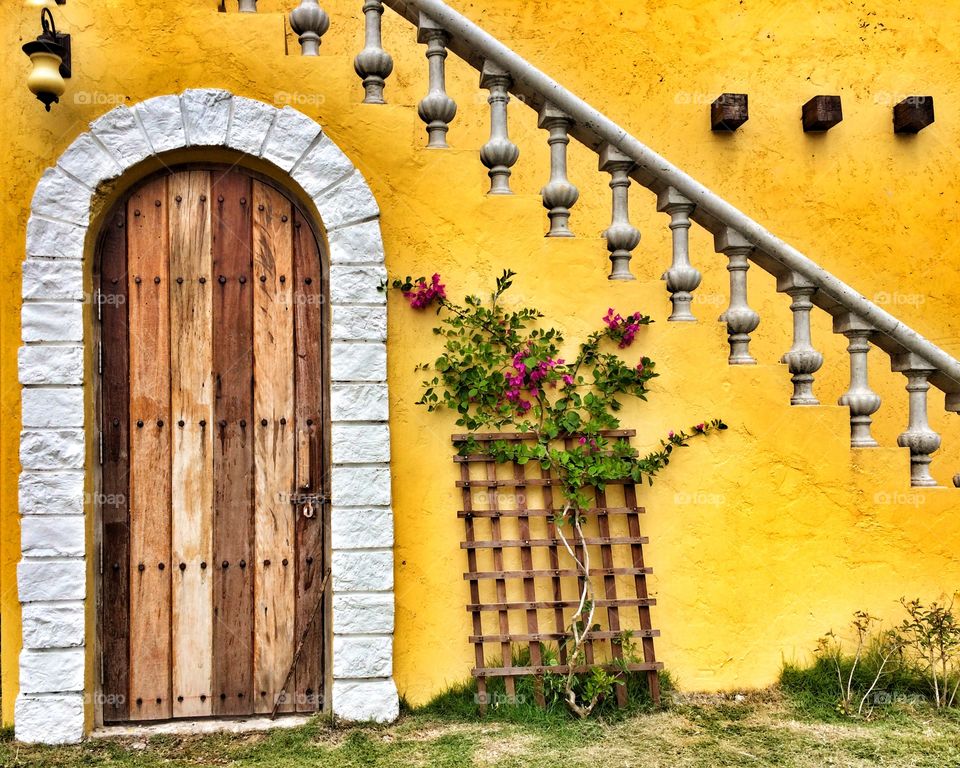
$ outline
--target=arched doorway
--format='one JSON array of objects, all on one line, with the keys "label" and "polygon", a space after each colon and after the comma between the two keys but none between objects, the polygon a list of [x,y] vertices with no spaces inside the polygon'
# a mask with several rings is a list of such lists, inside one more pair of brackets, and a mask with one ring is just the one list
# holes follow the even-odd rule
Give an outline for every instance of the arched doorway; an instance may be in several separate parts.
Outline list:
[{"label": "arched doorway", "polygon": [[319,710],[324,700],[325,617],[320,591],[329,560],[326,542],[329,465],[327,257],[308,217],[285,190],[244,168],[185,166],[155,174],[134,187],[107,217],[98,242],[94,271],[97,312],[97,423],[100,439],[99,515],[102,545],[98,616],[101,648],[103,720],[109,722]]},{"label": "arched doorway", "polygon": [[23,611],[15,721],[17,738],[26,742],[73,743],[104,720],[104,670],[97,601],[106,569],[96,498],[101,489],[97,424],[88,417],[96,395],[99,324],[86,311],[92,265],[105,216],[100,207],[131,174],[140,179],[152,170],[216,157],[264,171],[297,193],[322,229],[329,250],[330,508],[327,550],[332,570],[326,628],[324,706],[342,719],[388,721],[398,716],[399,700],[393,677],[394,579],[386,302],[378,287],[387,279],[378,203],[363,174],[313,119],[289,107],[280,108],[219,89],[190,89],[111,109],[77,137],[38,181],[26,229],[22,297],[32,308],[23,318],[17,368],[24,391],[20,444],[19,509],[22,527],[34,531],[22,540],[16,587]]}]

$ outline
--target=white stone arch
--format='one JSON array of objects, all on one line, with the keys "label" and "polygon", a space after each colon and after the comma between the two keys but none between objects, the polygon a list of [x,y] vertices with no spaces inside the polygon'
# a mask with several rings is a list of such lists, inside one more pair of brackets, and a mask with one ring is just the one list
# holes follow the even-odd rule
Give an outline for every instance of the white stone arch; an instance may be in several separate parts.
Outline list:
[{"label": "white stone arch", "polygon": [[225,148],[274,166],[314,204],[329,243],[331,316],[331,517],[333,610],[332,697],[334,713],[347,719],[388,721],[398,715],[398,696],[392,677],[394,611],[391,490],[386,359],[386,303],[377,285],[386,277],[377,203],[363,176],[314,120],[287,106],[282,109],[219,89],[195,89],[113,109],[92,123],[41,177],[31,204],[23,269],[22,345],[19,350],[19,377],[22,389],[19,502],[22,525],[18,586],[23,613],[20,688],[15,711],[16,738],[31,742],[65,743],[81,740],[96,688],[89,688],[87,616],[96,584],[88,579],[92,504],[86,503],[95,431],[85,408],[93,378],[86,357],[92,347],[91,330],[84,321],[86,259],[92,256],[91,209],[101,184],[120,177],[145,160],[192,147]]}]

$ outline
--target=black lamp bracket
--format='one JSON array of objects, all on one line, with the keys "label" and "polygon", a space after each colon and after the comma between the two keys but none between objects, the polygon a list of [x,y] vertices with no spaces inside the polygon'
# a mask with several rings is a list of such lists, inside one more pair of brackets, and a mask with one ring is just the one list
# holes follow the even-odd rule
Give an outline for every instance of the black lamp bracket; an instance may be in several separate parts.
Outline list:
[{"label": "black lamp bracket", "polygon": [[[41,12],[42,33],[34,40],[27,43],[22,47],[25,53],[30,54],[44,50],[57,55],[62,59],[59,68],[60,75],[65,79],[69,79],[72,73],[71,50],[71,38],[69,34],[64,34],[57,31],[53,15],[48,7],[44,7]],[[57,0],[57,4],[64,4],[66,0]]]}]

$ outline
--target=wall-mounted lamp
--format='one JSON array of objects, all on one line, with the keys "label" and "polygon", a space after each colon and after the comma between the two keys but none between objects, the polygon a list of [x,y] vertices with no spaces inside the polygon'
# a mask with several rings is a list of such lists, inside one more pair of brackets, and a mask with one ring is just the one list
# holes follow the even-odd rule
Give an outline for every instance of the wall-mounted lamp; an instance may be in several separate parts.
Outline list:
[{"label": "wall-mounted lamp", "polygon": [[29,56],[33,67],[27,81],[28,87],[44,105],[48,113],[52,103],[58,102],[65,89],[64,79],[71,78],[71,54],[70,35],[57,32],[52,13],[46,5],[41,12],[42,33],[35,39],[22,46],[22,50]]}]

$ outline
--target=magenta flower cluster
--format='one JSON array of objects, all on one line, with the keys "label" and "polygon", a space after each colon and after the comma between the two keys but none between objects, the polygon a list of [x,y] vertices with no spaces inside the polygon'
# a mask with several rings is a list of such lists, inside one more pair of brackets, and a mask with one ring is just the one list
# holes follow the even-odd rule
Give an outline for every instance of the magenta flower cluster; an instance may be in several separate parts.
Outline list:
[{"label": "magenta flower cluster", "polygon": [[628,347],[632,344],[639,329],[642,316],[640,312],[637,312],[624,318],[612,308],[609,308],[607,314],[603,317],[603,322],[608,326],[611,337],[619,342],[619,347],[623,349]]},{"label": "magenta flower cluster", "polygon": [[427,283],[425,279],[421,278],[413,285],[413,290],[403,292],[404,297],[407,298],[412,308],[417,309],[424,309],[430,306],[436,298],[446,298],[445,290],[445,286],[440,283],[440,275],[435,273],[432,277],[430,283]]},{"label": "magenta flower cluster", "polygon": [[[513,355],[512,364],[513,372],[505,375],[506,388],[504,394],[505,399],[516,406],[520,413],[527,413],[532,406],[532,402],[523,398],[522,393],[534,400],[543,395],[543,385],[551,376],[557,368],[565,365],[565,361],[561,359],[555,360],[551,358],[537,362],[530,359],[531,350],[529,346],[524,350]],[[570,374],[564,373],[561,379],[567,384],[573,384],[573,378]],[[555,386],[555,381],[550,381],[551,386]]]}]

